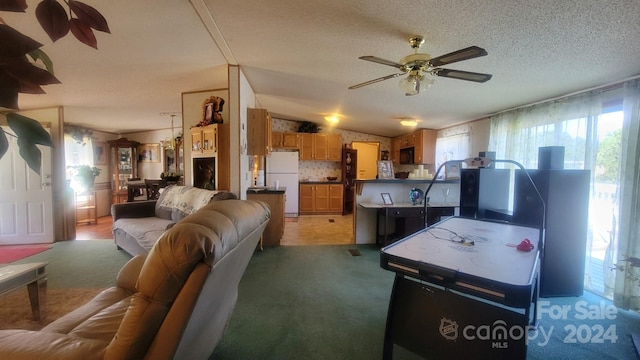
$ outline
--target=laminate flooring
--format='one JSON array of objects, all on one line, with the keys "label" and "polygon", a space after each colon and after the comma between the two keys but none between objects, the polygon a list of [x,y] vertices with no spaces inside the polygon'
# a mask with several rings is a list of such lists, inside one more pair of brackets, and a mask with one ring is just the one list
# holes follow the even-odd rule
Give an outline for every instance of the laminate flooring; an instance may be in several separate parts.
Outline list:
[{"label": "laminate flooring", "polygon": [[[286,218],[284,234],[280,245],[287,246],[314,245],[333,245],[354,244],[353,229],[353,215],[305,215],[297,218]],[[98,218],[98,224],[82,224],[76,226],[76,240],[84,240],[113,239],[111,230],[112,224],[111,215]]]}]

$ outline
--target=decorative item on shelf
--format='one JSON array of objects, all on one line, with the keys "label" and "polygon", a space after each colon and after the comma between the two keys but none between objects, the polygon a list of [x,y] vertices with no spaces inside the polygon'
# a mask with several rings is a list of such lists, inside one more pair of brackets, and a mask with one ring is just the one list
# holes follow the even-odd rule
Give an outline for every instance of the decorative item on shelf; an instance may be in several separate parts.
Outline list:
[{"label": "decorative item on shelf", "polygon": [[202,120],[195,126],[204,126],[212,124],[222,124],[223,122],[222,112],[225,101],[222,97],[212,96],[204,100],[202,107]]},{"label": "decorative item on shelf", "polygon": [[330,181],[336,181],[337,179],[337,177],[335,176],[327,176],[327,180]]},{"label": "decorative item on shelf", "polygon": [[419,205],[423,204],[424,196],[424,194],[422,190],[418,188],[412,188],[410,191],[410,198],[412,205]]},{"label": "decorative item on shelf", "polygon": [[321,129],[318,125],[318,124],[311,122],[307,121],[303,121],[299,126],[298,128],[298,132],[305,133],[318,133]]}]

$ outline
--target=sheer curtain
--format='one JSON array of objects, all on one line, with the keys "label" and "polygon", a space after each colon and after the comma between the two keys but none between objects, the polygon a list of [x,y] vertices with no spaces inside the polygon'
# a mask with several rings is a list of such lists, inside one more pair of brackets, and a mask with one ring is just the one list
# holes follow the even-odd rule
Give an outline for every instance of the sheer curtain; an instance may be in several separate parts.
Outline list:
[{"label": "sheer curtain", "polygon": [[[595,267],[586,266],[586,283],[588,290],[592,279],[597,278],[600,283],[604,282],[604,290],[600,291],[603,295],[613,296],[616,304],[621,307],[639,309],[638,297],[640,269],[631,265],[640,265],[640,259],[635,263],[624,259],[640,257],[640,247],[638,243],[639,225],[638,193],[640,160],[638,145],[639,104],[640,100],[638,86],[639,79],[627,81],[623,86],[591,91],[580,94],[500,113],[492,117],[489,149],[496,152],[497,158],[517,160],[528,168],[537,168],[538,148],[542,146],[565,146],[565,169],[591,169],[591,202],[587,262],[589,266],[591,240],[605,238],[609,242],[607,250],[608,259],[597,270],[598,274],[593,274]],[[592,212],[602,197],[602,181],[597,182],[595,177],[602,172],[602,167],[597,164],[598,149],[605,126],[602,114],[623,109],[624,115],[620,157],[620,173],[619,190],[616,184],[607,184],[606,199],[611,211],[605,212],[610,219],[597,219],[603,212]],[[603,229],[602,223],[609,225]],[[628,276],[620,276],[623,272]]]},{"label": "sheer curtain", "polygon": [[640,149],[638,143],[640,136],[640,78],[624,83],[624,97],[623,104],[624,116],[622,136],[620,208],[620,223],[617,250],[615,254],[617,272],[614,291],[614,301],[617,306],[627,309],[640,310],[640,189]]}]

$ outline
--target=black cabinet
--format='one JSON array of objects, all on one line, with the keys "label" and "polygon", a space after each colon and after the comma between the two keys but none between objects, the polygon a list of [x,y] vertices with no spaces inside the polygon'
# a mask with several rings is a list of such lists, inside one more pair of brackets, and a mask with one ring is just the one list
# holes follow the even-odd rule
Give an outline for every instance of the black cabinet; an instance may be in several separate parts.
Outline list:
[{"label": "black cabinet", "polygon": [[377,216],[377,227],[378,231],[377,242],[385,246],[412,234],[425,228],[425,212],[424,207],[384,207],[378,209]]},{"label": "black cabinet", "polygon": [[455,207],[427,207],[427,213],[426,222],[427,226],[430,226],[444,219],[444,218],[454,216],[455,212]]},{"label": "black cabinet", "polygon": [[[546,205],[545,228],[545,241],[541,261],[540,286],[540,297],[569,296],[581,296],[583,293],[588,221],[590,170],[527,170]],[[523,171],[518,170],[515,177],[514,222],[539,227],[542,223],[542,207],[534,190]]]},{"label": "black cabinet", "polygon": [[344,186],[343,195],[343,200],[342,215],[353,213],[354,209],[355,189],[355,185],[357,166],[357,149],[350,149],[342,148],[342,181]]}]

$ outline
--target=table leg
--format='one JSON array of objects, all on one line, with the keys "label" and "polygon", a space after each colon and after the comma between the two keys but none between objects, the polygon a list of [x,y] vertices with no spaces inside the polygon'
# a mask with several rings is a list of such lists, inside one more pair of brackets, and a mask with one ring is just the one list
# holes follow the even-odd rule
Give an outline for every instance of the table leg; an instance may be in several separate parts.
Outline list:
[{"label": "table leg", "polygon": [[34,320],[39,321],[45,317],[46,311],[46,297],[47,279],[43,278],[28,284],[27,286]]}]

